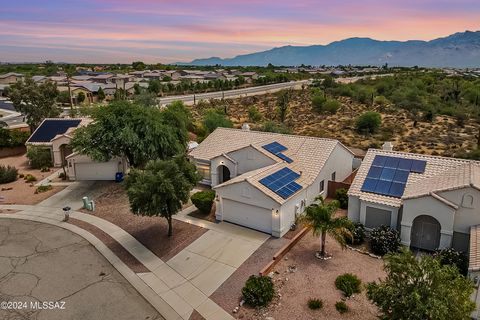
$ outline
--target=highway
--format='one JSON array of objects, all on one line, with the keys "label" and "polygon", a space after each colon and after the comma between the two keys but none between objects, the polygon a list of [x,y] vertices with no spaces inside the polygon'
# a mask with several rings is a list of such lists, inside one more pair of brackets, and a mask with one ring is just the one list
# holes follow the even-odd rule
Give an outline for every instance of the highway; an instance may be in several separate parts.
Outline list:
[{"label": "highway", "polygon": [[190,105],[194,103],[194,99],[197,103],[201,100],[235,98],[246,96],[261,95],[268,93],[276,92],[285,89],[300,89],[302,85],[306,85],[310,84],[311,80],[302,80],[300,81],[295,81],[259,86],[224,91],[220,91],[205,93],[171,96],[159,98],[159,105],[164,105],[180,100],[184,102],[185,104]]}]

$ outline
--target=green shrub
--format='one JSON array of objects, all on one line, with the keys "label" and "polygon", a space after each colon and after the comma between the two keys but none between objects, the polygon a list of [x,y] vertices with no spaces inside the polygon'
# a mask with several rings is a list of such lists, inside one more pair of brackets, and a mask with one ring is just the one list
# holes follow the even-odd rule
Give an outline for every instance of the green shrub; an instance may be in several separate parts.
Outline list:
[{"label": "green shrub", "polygon": [[29,147],[27,152],[27,156],[30,162],[30,166],[35,169],[40,169],[46,167],[51,167],[52,165],[52,159],[51,154],[49,149],[33,146],[34,147]]},{"label": "green shrub", "polygon": [[35,192],[36,193],[41,193],[46,192],[52,189],[52,186],[50,185],[42,185],[38,187],[37,188]]},{"label": "green shrub", "polygon": [[4,128],[0,128],[0,148],[16,147],[24,145],[29,136],[29,132],[22,131],[16,130],[9,130]]},{"label": "green shrub", "polygon": [[253,307],[262,306],[266,306],[273,299],[274,293],[274,287],[273,282],[271,278],[267,276],[257,276],[253,275],[248,278],[245,285],[242,290],[242,293],[245,303]]},{"label": "green shrub", "polygon": [[11,166],[8,166],[0,165],[0,184],[3,184],[15,181],[17,178],[18,171],[15,167]]},{"label": "green shrub", "polygon": [[374,103],[378,105],[383,106],[387,105],[389,102],[387,98],[381,95],[380,96],[376,96],[374,99]]},{"label": "green shrub", "polygon": [[28,174],[24,176],[24,180],[27,182],[32,182],[37,181],[36,177],[30,174]]},{"label": "green shrub", "polygon": [[343,188],[339,188],[341,189],[337,189],[335,193],[335,199],[340,202],[339,203],[341,209],[347,209],[348,207],[348,200],[347,189]]},{"label": "green shrub", "polygon": [[312,310],[317,310],[322,308],[323,306],[323,301],[320,299],[315,298],[313,299],[309,299],[308,302],[308,307]]},{"label": "green shrub", "polygon": [[339,301],[335,303],[335,307],[337,311],[341,314],[347,313],[349,309],[348,307],[344,301]]},{"label": "green shrub", "polygon": [[349,228],[352,234],[352,238],[347,237],[346,240],[348,244],[352,244],[356,245],[361,244],[363,243],[366,235],[365,232],[365,228],[363,224],[359,222],[357,222],[352,224],[350,228]]},{"label": "green shrub", "polygon": [[337,100],[333,99],[327,99],[323,106],[323,111],[331,114],[335,114],[337,112],[341,105]]},{"label": "green shrub", "polygon": [[191,197],[192,202],[195,206],[201,213],[206,214],[210,213],[213,203],[215,196],[215,192],[210,190],[206,191],[201,191],[194,194]]},{"label": "green shrub", "polygon": [[219,127],[232,128],[233,124],[228,117],[224,114],[223,114],[219,112],[221,111],[213,109],[209,109],[204,114],[202,123],[207,132],[210,133],[212,132]]},{"label": "green shrub", "polygon": [[367,134],[371,134],[377,132],[381,125],[382,119],[381,121],[381,116],[379,113],[371,111],[367,111],[358,117],[356,121],[356,128],[358,132]]},{"label": "green shrub", "polygon": [[268,132],[285,134],[289,134],[292,132],[291,131],[288,127],[283,124],[276,124],[276,123],[272,121],[268,121],[264,123],[264,124],[259,130],[261,131]]},{"label": "green shrub", "polygon": [[467,255],[463,252],[457,251],[452,248],[444,248],[446,249],[436,250],[434,256],[440,261],[441,265],[451,265],[456,266],[459,271],[462,275],[467,276],[468,270],[468,259]]},{"label": "green shrub", "polygon": [[248,110],[248,114],[250,121],[255,122],[257,122],[261,120],[262,119],[262,115],[256,106],[251,106]]},{"label": "green shrub", "polygon": [[317,92],[319,93],[315,93],[311,99],[312,106],[314,110],[318,112],[322,112],[323,111],[323,107],[326,101],[326,100],[325,96],[323,92]]},{"label": "green shrub", "polygon": [[398,231],[387,226],[381,225],[383,226],[378,227],[374,229],[370,232],[370,245],[373,252],[374,253],[382,256],[390,252],[396,252],[400,247],[400,237]]},{"label": "green shrub", "polygon": [[348,273],[344,273],[346,274],[341,275],[336,278],[335,283],[336,288],[342,291],[346,297],[349,297],[355,293],[360,293],[361,290],[360,285],[361,287],[361,281],[356,275]]}]

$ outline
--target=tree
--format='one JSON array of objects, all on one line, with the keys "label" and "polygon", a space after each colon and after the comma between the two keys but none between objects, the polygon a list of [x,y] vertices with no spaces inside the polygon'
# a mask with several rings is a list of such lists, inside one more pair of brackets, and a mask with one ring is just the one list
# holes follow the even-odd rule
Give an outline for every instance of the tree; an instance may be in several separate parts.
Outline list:
[{"label": "tree", "polygon": [[327,258],[327,254],[325,250],[326,236],[328,234],[338,242],[343,248],[346,244],[346,237],[352,238],[352,234],[349,228],[351,226],[351,222],[344,217],[335,217],[335,213],[339,207],[339,203],[335,200],[328,203],[325,203],[324,199],[319,195],[314,203],[307,207],[301,219],[307,226],[311,227],[314,236],[321,236],[321,248],[320,252],[317,252],[317,257],[322,259]]},{"label": "tree", "polygon": [[86,97],[84,92],[79,92],[77,95],[77,100],[79,104],[83,103],[85,101]]},{"label": "tree", "polygon": [[98,90],[97,94],[99,101],[103,102],[101,101],[105,100],[106,95],[105,94],[104,90],[100,87]]},{"label": "tree", "polygon": [[29,126],[32,133],[44,119],[50,117],[59,117],[61,110],[56,105],[56,99],[59,93],[54,82],[48,81],[42,84],[38,85],[30,78],[26,78],[25,81],[21,81],[11,85],[9,92],[9,97],[16,111],[17,111],[25,115],[27,123]]},{"label": "tree", "polygon": [[156,94],[157,96],[160,93],[161,89],[161,84],[159,80],[150,80],[148,86],[148,91]]},{"label": "tree", "polygon": [[158,106],[157,95],[154,93],[145,91],[138,94],[135,94],[133,98],[134,102],[140,105],[147,107],[154,107]]},{"label": "tree", "polygon": [[356,121],[356,130],[362,133],[371,134],[377,132],[381,125],[381,116],[379,113],[372,111],[367,111],[358,117]]},{"label": "tree", "polygon": [[216,128],[220,127],[231,128],[233,125],[226,115],[223,114],[218,111],[213,109],[208,109],[205,114],[204,113],[203,122],[202,120],[203,125],[207,131],[209,133],[213,132]]},{"label": "tree", "polygon": [[183,155],[176,158],[168,160],[153,160],[148,162],[144,170],[138,169],[133,169],[130,173],[126,180],[126,187],[131,208],[134,214],[145,216],[160,216],[165,218],[168,223],[168,237],[172,236],[173,232],[172,225],[172,216],[177,213],[188,200],[192,189],[199,180],[195,167]]},{"label": "tree", "polygon": [[126,156],[131,166],[142,167],[150,160],[161,159],[168,159],[175,155],[186,152],[186,138],[181,141],[180,137],[187,137],[187,132],[180,133],[187,125],[180,126],[181,119],[173,123],[171,114],[168,115],[156,108],[147,108],[125,101],[114,101],[106,108],[94,108],[90,114],[94,121],[88,125],[77,129],[72,140],[71,144],[75,151],[85,154],[98,161],[106,161],[117,156]]},{"label": "tree", "polygon": [[472,282],[460,275],[456,267],[449,265],[442,266],[439,260],[427,255],[417,258],[407,249],[403,249],[401,253],[387,255],[385,259],[385,269],[387,277],[377,283],[373,282],[367,285],[367,297],[380,308],[384,315],[383,319],[410,319],[414,320],[433,319],[469,319],[471,312],[475,309],[475,305],[470,299],[473,289]]},{"label": "tree", "polygon": [[146,64],[144,62],[140,61],[134,61],[136,62],[132,62],[132,68],[138,71],[144,70],[146,68]]},{"label": "tree", "polygon": [[289,103],[290,101],[290,91],[288,90],[282,90],[279,94],[277,98],[277,108],[280,119],[280,123],[281,121],[283,123],[285,119],[288,112]]}]

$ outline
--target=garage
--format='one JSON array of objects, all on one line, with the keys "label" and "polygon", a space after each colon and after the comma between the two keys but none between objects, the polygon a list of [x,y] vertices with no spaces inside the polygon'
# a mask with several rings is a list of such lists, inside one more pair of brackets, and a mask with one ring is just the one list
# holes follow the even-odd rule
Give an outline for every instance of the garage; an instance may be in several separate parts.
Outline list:
[{"label": "garage", "polygon": [[118,165],[116,161],[111,161],[109,162],[101,162],[79,163],[75,163],[75,172],[76,180],[115,180],[115,176],[118,171]]},{"label": "garage", "polygon": [[271,210],[232,200],[223,198],[223,220],[264,232],[271,234],[272,230],[272,215]]},{"label": "garage", "polygon": [[391,216],[392,212],[390,210],[386,210],[368,206],[366,208],[366,212],[365,227],[371,229],[378,227],[382,225],[390,226],[391,224]]}]

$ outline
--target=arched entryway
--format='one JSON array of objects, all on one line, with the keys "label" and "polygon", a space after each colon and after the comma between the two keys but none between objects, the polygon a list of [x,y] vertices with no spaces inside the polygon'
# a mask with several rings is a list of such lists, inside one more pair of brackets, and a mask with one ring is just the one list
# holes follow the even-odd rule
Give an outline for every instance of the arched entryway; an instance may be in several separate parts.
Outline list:
[{"label": "arched entryway", "polygon": [[439,247],[440,239],[440,234],[441,226],[439,222],[434,218],[430,216],[426,215],[420,215],[414,219],[412,228],[411,233],[411,247],[432,251]]},{"label": "arched entryway", "polygon": [[227,181],[231,179],[230,172],[230,170],[225,165],[221,165],[216,169],[218,170],[219,184],[220,184]]}]

